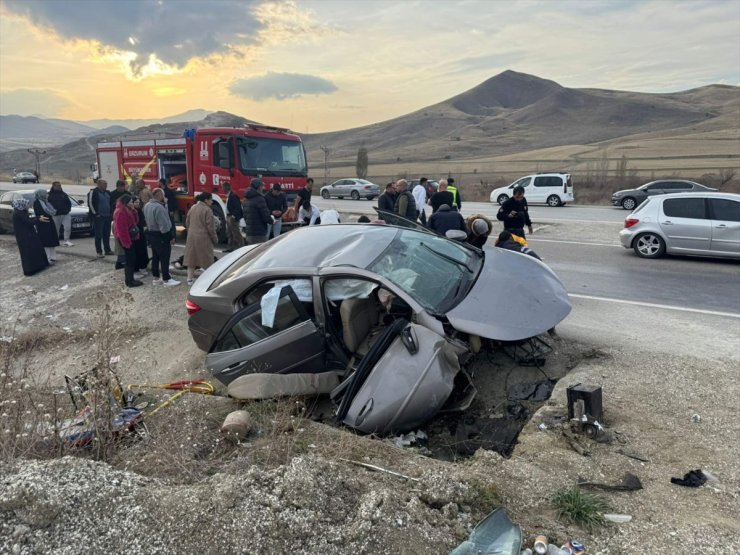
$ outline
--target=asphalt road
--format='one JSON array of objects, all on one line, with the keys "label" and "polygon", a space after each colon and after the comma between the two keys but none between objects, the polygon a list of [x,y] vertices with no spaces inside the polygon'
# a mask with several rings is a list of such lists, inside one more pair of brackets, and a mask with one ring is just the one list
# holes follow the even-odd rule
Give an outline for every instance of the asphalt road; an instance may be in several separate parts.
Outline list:
[{"label": "asphalt road", "polygon": [[[617,245],[602,243],[584,243],[573,241],[541,240],[536,234],[528,238],[530,246],[557,273],[571,296],[592,297],[630,303],[665,305],[683,311],[708,311],[740,315],[740,265],[737,261],[680,257],[666,257],[655,260],[647,260],[637,257],[634,252]],[[625,324],[639,326],[639,322],[625,322]]]},{"label": "asphalt road", "polygon": [[[545,206],[530,206],[530,216],[534,222],[582,222],[607,223],[623,222],[628,212],[617,208],[573,205],[554,208]],[[372,201],[362,200],[355,201],[348,199],[332,199],[324,200],[317,194],[313,196],[313,201],[320,209],[333,208],[342,213],[375,214],[374,209],[377,205],[377,199]],[[463,215],[481,213],[494,219],[499,206],[488,202],[463,202]],[[76,198],[83,199],[90,187],[82,185],[65,185],[63,189]],[[5,191],[19,189],[33,189],[39,187],[34,184],[14,184],[10,182],[0,182],[0,191]],[[41,186],[48,189],[51,185],[42,183]],[[427,213],[431,214],[431,208],[427,207]]]}]

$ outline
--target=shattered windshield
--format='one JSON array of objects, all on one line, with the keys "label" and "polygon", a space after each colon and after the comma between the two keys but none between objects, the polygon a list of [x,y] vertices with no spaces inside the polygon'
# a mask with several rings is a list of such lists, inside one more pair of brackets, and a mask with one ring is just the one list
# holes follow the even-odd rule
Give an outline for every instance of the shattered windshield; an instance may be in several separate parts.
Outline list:
[{"label": "shattered windshield", "polygon": [[385,277],[409,294],[427,310],[432,313],[441,314],[452,308],[464,298],[480,271],[483,259],[481,254],[447,239],[431,234],[401,229],[388,247],[366,268]]},{"label": "shattered windshield", "polygon": [[302,176],[307,174],[307,168],[304,150],[302,143],[298,141],[292,141],[280,139],[270,139],[258,137],[244,137],[238,139],[239,165],[241,172],[248,175],[256,174],[278,176]]}]

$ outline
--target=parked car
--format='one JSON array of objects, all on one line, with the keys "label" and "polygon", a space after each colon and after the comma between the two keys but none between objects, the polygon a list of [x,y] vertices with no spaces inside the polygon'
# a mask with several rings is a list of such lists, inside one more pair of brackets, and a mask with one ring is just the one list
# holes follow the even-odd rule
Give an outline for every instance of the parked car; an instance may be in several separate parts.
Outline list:
[{"label": "parked car", "polygon": [[633,249],[638,256],[645,258],[657,258],[666,253],[671,254],[734,258],[740,258],[740,194],[705,192],[703,193],[678,193],[650,197],[625,219],[624,229],[620,231],[619,236],[621,243],[624,247]]},{"label": "parked car", "polygon": [[320,191],[322,198],[327,199],[334,197],[341,199],[348,197],[357,200],[364,198],[371,200],[380,195],[380,188],[378,185],[366,180],[352,178],[354,179],[340,179],[329,185],[322,187]]},{"label": "parked car", "polygon": [[13,183],[38,183],[38,177],[34,173],[28,172],[18,172],[12,179]]},{"label": "parked car", "polygon": [[633,210],[643,202],[650,196],[682,192],[700,192],[717,191],[717,189],[711,188],[691,181],[683,180],[657,180],[643,185],[635,189],[621,190],[612,194],[612,205],[619,206],[626,210]]},{"label": "parked car", "polygon": [[491,248],[482,251],[428,232],[388,225],[341,224],[303,227],[266,243],[244,247],[222,258],[202,274],[191,288],[186,301],[189,331],[198,347],[207,352],[206,367],[221,383],[232,384],[253,374],[322,374],[333,370],[343,377],[342,421],[361,431],[382,433],[407,429],[432,415],[449,396],[460,367],[458,356],[467,352],[469,335],[505,341],[519,341],[545,332],[565,318],[572,308],[565,290],[557,276],[542,262],[514,252]]},{"label": "parked car", "polygon": [[[22,196],[33,202],[34,198],[34,191],[26,190],[4,192],[0,197],[0,233],[8,232],[13,234],[13,212],[12,201]],[[94,234],[92,223],[88,209],[73,198],[69,196],[72,206],[70,213],[72,224],[71,234],[75,235],[80,234]],[[33,207],[29,207],[30,217],[34,217]]]},{"label": "parked car", "polygon": [[490,196],[490,202],[502,204],[511,197],[513,188],[519,186],[524,188],[525,196],[529,204],[546,204],[553,207],[561,206],[574,201],[573,185],[571,175],[566,173],[542,173],[523,177],[508,186],[495,189]]}]

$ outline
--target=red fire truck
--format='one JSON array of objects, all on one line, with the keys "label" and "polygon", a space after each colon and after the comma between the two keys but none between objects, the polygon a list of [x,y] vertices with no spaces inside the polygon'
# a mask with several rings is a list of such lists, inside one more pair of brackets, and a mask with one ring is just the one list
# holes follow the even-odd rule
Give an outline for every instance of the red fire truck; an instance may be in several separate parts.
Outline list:
[{"label": "red fire truck", "polygon": [[223,182],[229,182],[241,199],[254,177],[262,178],[266,191],[275,183],[280,183],[290,202],[297,190],[306,185],[307,169],[305,151],[300,137],[285,129],[253,124],[248,124],[241,128],[203,128],[186,130],[181,137],[167,137],[99,143],[97,149],[98,175],[107,181],[112,188],[117,179],[129,181],[142,178],[150,189],[156,188],[160,178],[164,178],[170,188],[175,189],[178,201],[177,220],[184,222],[188,210],[195,203],[194,196],[201,192],[212,192],[214,196],[213,212],[224,222],[225,212],[225,195],[222,188]]}]

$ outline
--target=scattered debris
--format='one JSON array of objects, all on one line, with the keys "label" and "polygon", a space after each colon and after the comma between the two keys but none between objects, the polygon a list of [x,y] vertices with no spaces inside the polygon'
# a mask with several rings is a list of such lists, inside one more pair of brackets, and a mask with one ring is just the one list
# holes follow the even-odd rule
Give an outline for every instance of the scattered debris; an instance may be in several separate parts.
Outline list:
[{"label": "scattered debris", "polygon": [[594,482],[580,481],[576,484],[580,487],[584,487],[594,489],[599,489],[607,491],[635,491],[643,489],[643,486],[638,476],[628,472],[625,475],[621,483],[615,484],[606,484]]},{"label": "scattered debris", "polygon": [[646,458],[643,456],[639,454],[629,451],[627,451],[623,449],[619,449],[617,452],[629,458],[630,458],[643,462],[651,462],[650,459]]},{"label": "scattered debris", "polygon": [[683,478],[678,478],[672,477],[670,481],[674,484],[683,486],[688,487],[699,487],[703,485],[707,482],[707,476],[703,473],[701,469],[695,469],[697,470],[692,470],[685,474]]},{"label": "scattered debris", "polygon": [[390,470],[385,469],[381,467],[367,463],[352,460],[340,457],[339,460],[350,463],[356,465],[361,466],[370,470],[382,472],[408,480],[418,482],[420,479],[401,474]]},{"label": "scattered debris", "polygon": [[701,417],[700,415],[695,413],[695,414],[692,415],[691,420],[694,423],[700,423],[701,421]]},{"label": "scattered debris", "polygon": [[238,410],[232,412],[227,415],[221,427],[220,431],[229,438],[238,441],[246,439],[251,429],[251,416],[246,410]]},{"label": "scattered debris", "polygon": [[541,431],[546,431],[548,428],[546,424],[545,423],[541,423],[538,425],[538,429]]},{"label": "scattered debris", "polygon": [[550,380],[534,383],[522,383],[511,386],[508,391],[508,400],[520,400],[543,401],[549,399],[556,381]]},{"label": "scattered debris", "polygon": [[522,539],[521,528],[517,525],[513,524],[502,508],[497,508],[478,524],[468,538],[452,551],[449,555],[473,555],[486,554],[519,555],[521,549]]},{"label": "scattered debris", "polygon": [[119,355],[113,355],[115,356],[111,356],[110,361],[109,361],[111,365],[119,363],[121,359],[121,356]]},{"label": "scattered debris", "polygon": [[611,522],[620,524],[625,523],[629,523],[632,519],[632,515],[618,514],[614,514],[608,513],[603,515],[605,520]]},{"label": "scattered debris", "polygon": [[67,290],[69,286],[70,285],[66,284],[61,287],[60,288],[61,291]]},{"label": "scattered debris", "polygon": [[428,439],[428,435],[422,429],[404,434],[394,437],[392,442],[399,448],[415,446],[426,446]]}]

